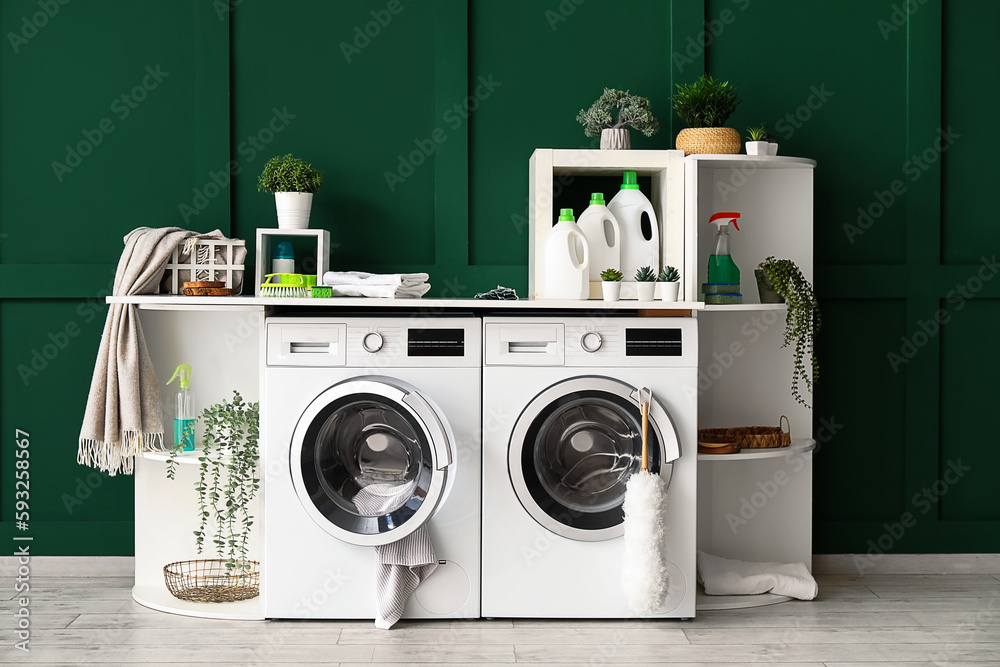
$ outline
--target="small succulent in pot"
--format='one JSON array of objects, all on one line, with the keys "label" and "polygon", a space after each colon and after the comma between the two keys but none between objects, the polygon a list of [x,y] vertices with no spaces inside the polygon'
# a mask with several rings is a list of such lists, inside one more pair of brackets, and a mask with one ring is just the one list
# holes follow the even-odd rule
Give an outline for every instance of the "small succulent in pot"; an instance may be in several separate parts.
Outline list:
[{"label": "small succulent in pot", "polygon": [[768,134],[766,125],[762,124],[759,126],[747,129],[747,134],[746,149],[747,155],[769,155],[769,147]]},{"label": "small succulent in pot", "polygon": [[620,297],[621,287],[623,276],[622,272],[614,268],[608,268],[601,272],[600,276],[602,280],[602,293],[604,301],[618,301]]},{"label": "small succulent in pot", "polygon": [[666,266],[659,273],[657,280],[662,283],[677,282],[679,281],[679,273],[675,267],[670,266]]},{"label": "small succulent in pot", "polygon": [[643,266],[637,270],[635,276],[637,296],[640,301],[650,301],[654,298],[656,286],[656,272],[649,266]]}]

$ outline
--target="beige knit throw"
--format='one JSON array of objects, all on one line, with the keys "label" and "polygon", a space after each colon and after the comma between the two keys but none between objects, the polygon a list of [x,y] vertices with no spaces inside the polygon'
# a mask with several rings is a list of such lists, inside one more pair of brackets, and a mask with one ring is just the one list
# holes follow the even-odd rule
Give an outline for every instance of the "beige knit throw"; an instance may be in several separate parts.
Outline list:
[{"label": "beige knit throw", "polygon": [[[111,474],[133,474],[135,456],[140,452],[162,447],[163,429],[159,383],[147,350],[135,304],[111,304],[106,319],[79,441],[77,462]],[[125,247],[117,268],[113,292],[114,296],[157,293],[167,260],[180,242],[191,238],[225,238],[219,230],[204,235],[178,228],[142,228],[131,231],[124,239]]]}]

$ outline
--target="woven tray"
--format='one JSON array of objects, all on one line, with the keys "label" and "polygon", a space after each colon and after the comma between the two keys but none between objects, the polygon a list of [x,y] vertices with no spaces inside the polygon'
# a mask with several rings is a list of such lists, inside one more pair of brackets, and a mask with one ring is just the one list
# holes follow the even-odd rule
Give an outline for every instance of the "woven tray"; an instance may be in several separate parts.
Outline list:
[{"label": "woven tray", "polygon": [[[758,426],[723,428],[700,429],[698,433],[699,442],[709,442],[732,441],[738,442],[741,449],[781,448],[790,445],[790,423],[787,417],[782,415],[779,420],[779,426]],[[782,424],[788,429],[783,429]]]},{"label": "woven tray", "polygon": [[170,593],[178,599],[199,602],[228,602],[251,599],[259,595],[259,562],[250,560],[246,563],[249,569],[232,568],[227,574],[226,567],[227,561],[222,559],[204,559],[174,562],[164,566],[163,570],[165,583]]}]

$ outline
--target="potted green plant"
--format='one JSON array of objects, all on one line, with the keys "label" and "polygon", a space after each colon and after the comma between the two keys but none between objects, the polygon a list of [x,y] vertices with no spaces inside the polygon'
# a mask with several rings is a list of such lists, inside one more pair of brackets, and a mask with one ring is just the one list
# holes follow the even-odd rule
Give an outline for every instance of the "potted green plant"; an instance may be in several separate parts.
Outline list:
[{"label": "potted green plant", "polygon": [[[222,588],[235,591],[235,597],[225,599],[247,599],[257,595],[257,562],[249,560],[248,541],[253,519],[249,506],[259,490],[258,462],[259,458],[259,402],[246,403],[238,392],[234,390],[232,403],[225,401],[205,408],[196,420],[204,424],[204,432],[201,447],[196,450],[199,466],[199,476],[195,486],[198,496],[198,528],[194,531],[198,555],[202,553],[210,533],[214,550],[221,560],[189,561],[169,565],[165,570],[171,592],[184,599],[203,599],[206,589]],[[187,590],[193,597],[178,595],[170,581],[170,568],[192,562],[204,564],[199,571],[212,571],[213,575],[196,590]],[[174,447],[168,458],[167,477],[174,480],[179,457],[183,452],[183,441]],[[214,533],[208,526],[214,521]],[[192,423],[187,427],[193,430],[196,424]]]},{"label": "potted green plant", "polygon": [[657,279],[661,284],[661,299],[664,301],[676,301],[679,293],[679,273],[675,267],[669,266],[665,266],[660,272]]},{"label": "potted green plant", "polygon": [[624,275],[618,270],[614,268],[608,268],[601,272],[600,276],[602,281],[602,292],[604,301],[616,301],[620,300],[621,284]]},{"label": "potted green plant", "polygon": [[671,97],[677,115],[689,126],[679,132],[675,143],[678,149],[684,150],[686,155],[698,153],[703,154],[738,154],[741,147],[740,134],[733,128],[723,127],[726,121],[741,102],[735,89],[728,81],[717,81],[707,73],[691,84],[677,84],[677,93]]},{"label": "potted green plant", "polygon": [[767,140],[767,132],[765,124],[759,126],[747,129],[746,155],[769,155],[769,143]]},{"label": "potted green plant", "polygon": [[636,270],[635,278],[637,293],[639,301],[652,301],[654,298],[656,284],[656,274],[650,266],[643,266]]},{"label": "potted green plant", "polygon": [[820,328],[821,318],[817,300],[812,286],[792,260],[769,257],[755,269],[762,303],[764,303],[764,290],[771,289],[787,304],[786,325],[782,347],[794,346],[794,365],[791,386],[793,396],[798,403],[811,408],[800,393],[800,382],[810,393],[814,382],[819,379],[819,365],[815,353],[815,338]]},{"label": "potted green plant", "polygon": [[605,88],[602,95],[589,109],[580,111],[576,120],[584,125],[586,137],[601,135],[601,149],[631,149],[628,127],[632,127],[646,136],[651,136],[660,130],[658,122],[651,114],[649,100],[639,96],[632,95],[627,91]]},{"label": "potted green plant", "polygon": [[258,191],[274,192],[279,229],[308,229],[313,194],[322,186],[323,173],[315,169],[309,164],[290,154],[284,156],[276,156],[267,161],[258,179]]}]

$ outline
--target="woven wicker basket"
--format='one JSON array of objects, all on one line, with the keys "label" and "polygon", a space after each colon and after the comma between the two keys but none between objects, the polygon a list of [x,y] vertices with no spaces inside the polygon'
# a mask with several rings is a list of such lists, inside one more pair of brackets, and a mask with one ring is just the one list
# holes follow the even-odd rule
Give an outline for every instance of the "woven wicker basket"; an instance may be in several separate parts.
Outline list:
[{"label": "woven wicker basket", "polygon": [[676,139],[675,145],[677,149],[684,150],[685,155],[698,154],[739,154],[742,144],[739,132],[733,128],[723,127],[715,127],[713,128],[688,128],[681,130]]},{"label": "woven wicker basket", "polygon": [[[783,414],[779,420],[779,427],[763,426],[699,429],[698,434],[699,442],[717,442],[729,440],[738,442],[741,449],[781,448],[790,445],[790,421]],[[783,430],[782,423],[786,426],[788,430]]]},{"label": "woven wicker basket", "polygon": [[163,569],[166,586],[172,595],[179,599],[197,602],[229,602],[251,599],[259,595],[259,561],[246,561],[246,569],[235,567],[228,572],[225,565],[228,561],[221,559],[205,559],[174,562],[166,565]]}]

